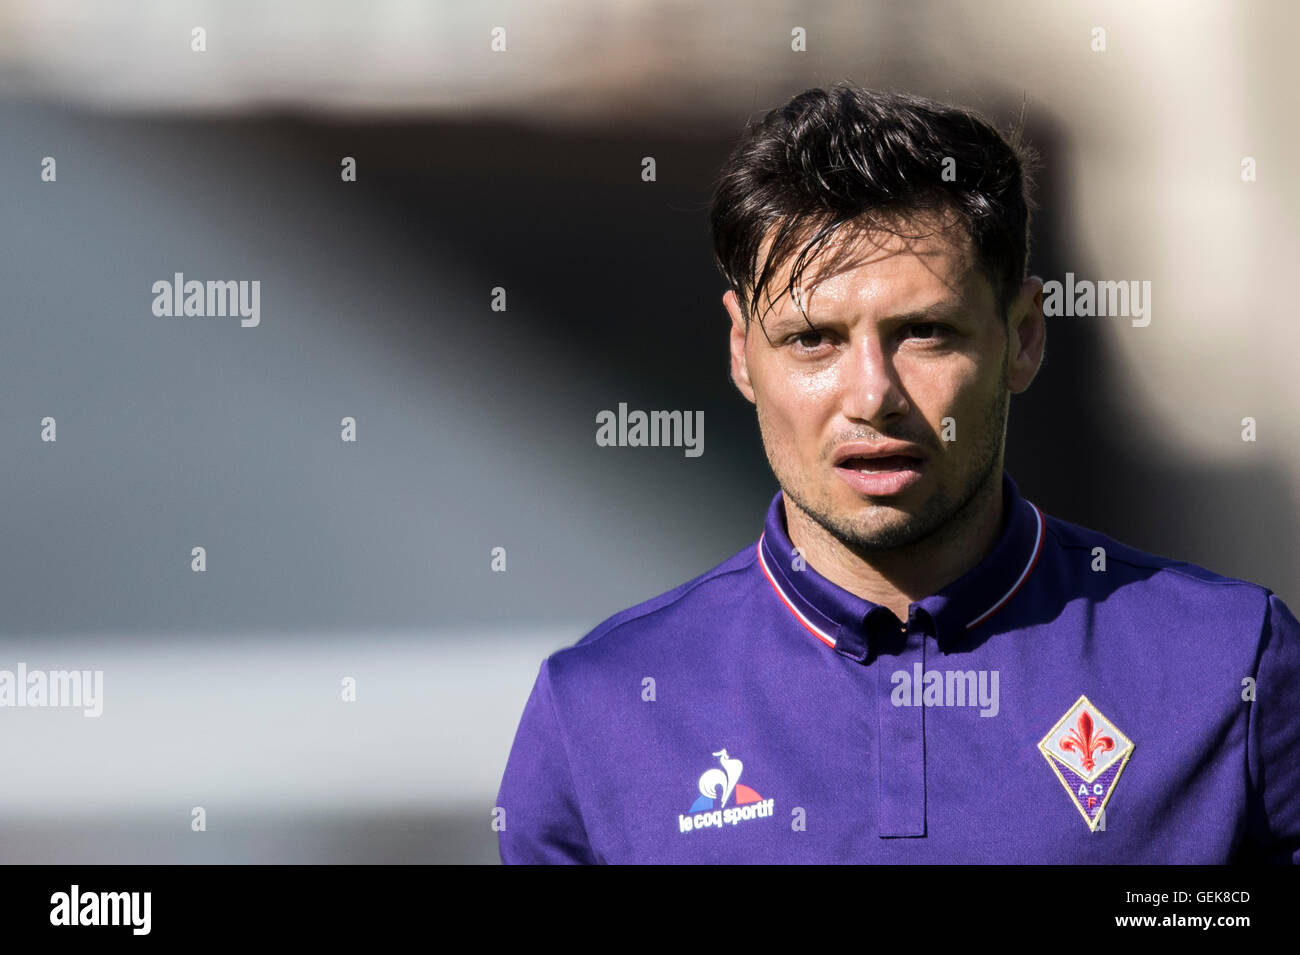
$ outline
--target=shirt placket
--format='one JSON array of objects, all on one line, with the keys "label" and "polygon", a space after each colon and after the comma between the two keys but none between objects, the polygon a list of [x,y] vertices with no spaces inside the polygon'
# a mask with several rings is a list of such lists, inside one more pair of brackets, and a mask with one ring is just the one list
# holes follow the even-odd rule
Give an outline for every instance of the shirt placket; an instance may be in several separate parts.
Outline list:
[{"label": "shirt placket", "polygon": [[[900,625],[901,647],[896,655],[882,655],[875,660],[877,685],[878,741],[878,836],[883,837],[922,837],[926,831],[925,803],[926,783],[925,750],[925,706],[921,705],[926,661],[927,639],[926,615],[913,609],[907,625]],[[899,682],[894,675],[905,672],[908,691],[904,706],[895,704]]]}]

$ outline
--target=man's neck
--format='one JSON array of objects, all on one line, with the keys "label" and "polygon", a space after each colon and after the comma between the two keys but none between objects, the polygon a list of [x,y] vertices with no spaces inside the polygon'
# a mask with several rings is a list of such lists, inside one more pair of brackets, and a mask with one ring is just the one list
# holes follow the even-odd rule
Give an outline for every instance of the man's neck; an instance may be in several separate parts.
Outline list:
[{"label": "man's neck", "polygon": [[864,556],[848,548],[783,494],[788,534],[809,565],[822,576],[851,593],[889,608],[903,623],[908,620],[910,604],[936,592],[969,571],[988,555],[1000,535],[1003,517],[1001,468],[994,469],[995,480],[988,483],[948,523],[925,539],[911,545]]}]

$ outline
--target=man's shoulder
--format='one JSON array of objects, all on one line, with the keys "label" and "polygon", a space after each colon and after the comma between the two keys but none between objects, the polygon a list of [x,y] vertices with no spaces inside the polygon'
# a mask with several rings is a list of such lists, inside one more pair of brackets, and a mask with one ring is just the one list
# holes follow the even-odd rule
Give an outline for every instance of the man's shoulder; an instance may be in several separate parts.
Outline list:
[{"label": "man's shoulder", "polygon": [[1106,589],[1122,590],[1131,595],[1140,594],[1143,600],[1161,601],[1165,598],[1178,603],[1185,612],[1193,611],[1199,603],[1233,606],[1263,612],[1272,593],[1269,588],[1251,581],[1226,575],[1195,563],[1142,550],[1097,530],[1044,514],[1045,532],[1062,555],[1066,567],[1101,584]]},{"label": "man's shoulder", "polygon": [[705,629],[732,618],[738,608],[744,604],[746,587],[756,581],[757,544],[756,540],[712,568],[677,586],[608,617],[571,646],[552,653],[546,662],[552,666],[577,664],[581,661],[595,661],[620,652],[638,653],[649,641],[661,648],[674,640],[689,640],[694,632]]}]

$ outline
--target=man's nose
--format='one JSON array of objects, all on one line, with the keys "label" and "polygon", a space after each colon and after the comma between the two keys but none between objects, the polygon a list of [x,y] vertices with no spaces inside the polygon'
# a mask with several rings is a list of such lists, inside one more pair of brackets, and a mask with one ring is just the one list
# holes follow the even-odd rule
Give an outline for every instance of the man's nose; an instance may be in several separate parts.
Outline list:
[{"label": "man's nose", "polygon": [[864,336],[853,343],[841,366],[840,387],[843,412],[848,418],[865,422],[878,428],[886,420],[906,413],[909,406],[890,352],[876,336]]}]

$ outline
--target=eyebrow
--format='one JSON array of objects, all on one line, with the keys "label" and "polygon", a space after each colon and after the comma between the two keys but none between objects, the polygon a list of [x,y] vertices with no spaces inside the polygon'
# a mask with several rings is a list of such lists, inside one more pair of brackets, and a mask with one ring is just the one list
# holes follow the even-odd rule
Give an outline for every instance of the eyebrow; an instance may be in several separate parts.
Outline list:
[{"label": "eyebrow", "polygon": [[[965,314],[967,310],[965,303],[960,302],[942,301],[912,311],[890,315],[881,319],[882,324],[903,324],[917,322],[935,322],[955,319]],[[809,321],[815,326],[826,319],[824,315],[819,316],[815,309],[810,313],[806,322],[803,315],[791,309],[783,312],[773,318],[771,324],[776,331],[794,327],[807,328]]]}]

